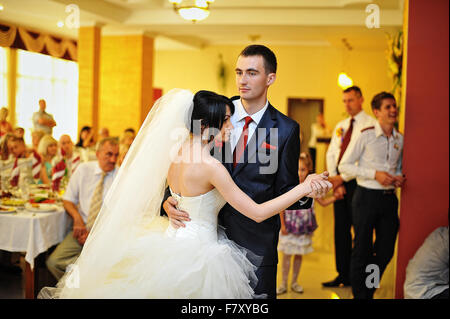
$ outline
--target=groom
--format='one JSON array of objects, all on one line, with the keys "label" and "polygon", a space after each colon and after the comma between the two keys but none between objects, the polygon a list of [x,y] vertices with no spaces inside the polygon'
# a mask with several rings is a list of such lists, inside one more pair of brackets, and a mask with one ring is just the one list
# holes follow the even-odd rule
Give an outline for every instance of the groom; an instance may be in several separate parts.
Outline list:
[{"label": "groom", "polygon": [[[236,66],[236,82],[240,95],[232,98],[235,108],[235,112],[231,117],[231,121],[234,128],[230,142],[225,144],[223,153],[227,153],[226,146],[231,147],[233,158],[224,161],[224,165],[228,170],[234,181],[240,188],[256,202],[260,203],[276,197],[288,191],[299,184],[298,171],[298,162],[300,149],[299,134],[299,125],[293,120],[279,112],[268,102],[267,96],[268,88],[275,82],[277,63],[275,55],[268,47],[260,45],[250,45],[241,52],[238,58]],[[278,257],[277,248],[280,226],[280,216],[276,215],[260,223],[253,221],[226,204],[219,213],[219,224],[224,227],[227,237],[239,245],[262,257],[262,261],[256,272],[258,283],[255,289],[255,294],[267,294],[268,298],[276,298],[276,281]],[[183,221],[189,221],[188,214],[175,209],[176,201],[170,196],[164,203],[163,207],[170,219],[173,226],[177,228],[184,226]],[[309,208],[312,201],[308,198],[304,198],[299,202],[293,205],[289,209]],[[275,163],[276,169],[270,169]],[[269,165],[266,158],[270,158]],[[247,135],[245,139],[240,136]]]}]

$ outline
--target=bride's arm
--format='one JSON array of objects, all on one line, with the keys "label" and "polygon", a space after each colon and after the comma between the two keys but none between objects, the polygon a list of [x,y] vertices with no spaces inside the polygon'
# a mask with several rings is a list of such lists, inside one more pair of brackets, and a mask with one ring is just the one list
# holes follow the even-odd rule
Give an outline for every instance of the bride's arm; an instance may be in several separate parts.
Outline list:
[{"label": "bride's arm", "polygon": [[260,204],[256,203],[235,184],[230,175],[224,166],[218,162],[207,166],[209,166],[210,183],[217,188],[227,202],[238,211],[247,217],[259,223],[270,217],[271,217],[286,209],[301,198],[311,193],[313,190],[311,183],[317,182],[321,187],[326,188],[325,191],[329,190],[332,185],[328,182],[323,183],[319,181],[323,178],[319,175],[310,175],[306,180],[289,191],[273,199]]}]

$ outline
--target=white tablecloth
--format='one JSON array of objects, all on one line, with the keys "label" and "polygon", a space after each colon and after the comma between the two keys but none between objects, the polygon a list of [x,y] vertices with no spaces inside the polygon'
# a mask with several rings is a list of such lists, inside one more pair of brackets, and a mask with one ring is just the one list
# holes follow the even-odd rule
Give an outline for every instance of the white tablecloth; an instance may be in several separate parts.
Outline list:
[{"label": "white tablecloth", "polygon": [[34,259],[40,254],[44,252],[54,245],[60,243],[68,232],[71,220],[70,215],[69,217],[62,207],[56,211],[47,213],[41,212],[34,213],[27,210],[12,214],[6,214],[0,213],[0,250],[4,250],[12,252],[25,252],[25,259],[30,265],[33,270],[34,266]]}]

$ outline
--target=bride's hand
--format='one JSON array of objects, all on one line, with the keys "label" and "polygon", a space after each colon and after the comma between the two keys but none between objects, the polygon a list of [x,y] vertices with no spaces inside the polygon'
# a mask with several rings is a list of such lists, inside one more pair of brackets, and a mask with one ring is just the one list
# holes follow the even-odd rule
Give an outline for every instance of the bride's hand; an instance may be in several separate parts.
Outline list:
[{"label": "bride's hand", "polygon": [[329,173],[326,171],[321,174],[312,174],[308,175],[304,182],[304,183],[310,187],[311,191],[307,196],[307,197],[316,198],[320,198],[326,195],[328,192],[332,187],[332,185],[328,180]]}]

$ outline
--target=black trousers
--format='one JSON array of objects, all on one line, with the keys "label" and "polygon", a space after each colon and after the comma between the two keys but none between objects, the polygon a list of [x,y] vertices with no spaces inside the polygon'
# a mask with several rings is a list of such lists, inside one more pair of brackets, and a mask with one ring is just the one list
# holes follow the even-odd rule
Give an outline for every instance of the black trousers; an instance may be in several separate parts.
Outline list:
[{"label": "black trousers", "polygon": [[269,299],[276,299],[276,285],[277,269],[277,265],[273,266],[262,266],[258,268],[255,273],[258,279],[258,283],[254,290],[256,295],[260,295],[264,294]]},{"label": "black trousers", "polygon": [[[354,195],[352,204],[353,208],[353,222],[355,233],[355,238],[351,261],[351,282],[353,295],[355,299],[372,299],[376,288],[373,284],[373,274],[378,273],[379,277],[376,281],[379,283],[384,272],[394,253],[396,239],[399,227],[398,208],[398,199],[393,191],[374,190],[357,186]],[[375,230],[376,239],[373,242],[373,234]],[[376,273],[373,269],[377,269]]]},{"label": "black trousers", "polygon": [[346,189],[346,193],[343,199],[339,200],[334,203],[334,232],[335,254],[336,269],[340,277],[343,281],[350,282],[350,266],[352,250],[352,236],[351,232],[352,222],[352,202],[354,191],[356,187],[356,180],[352,180],[348,182],[343,182]]},{"label": "black trousers", "polygon": [[309,154],[310,154],[313,166],[313,167],[312,171],[315,172],[316,170],[316,148],[313,148],[309,147],[308,150],[309,150]]}]

